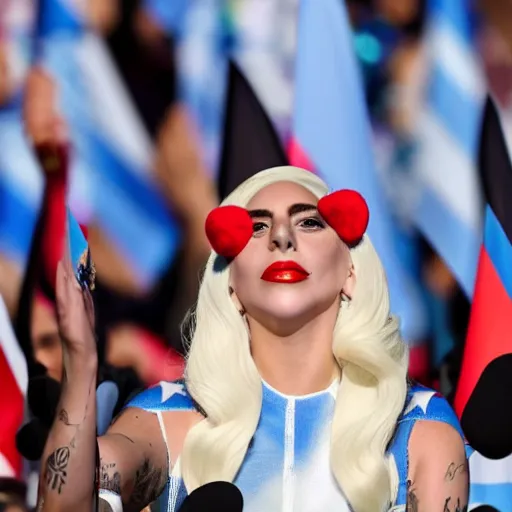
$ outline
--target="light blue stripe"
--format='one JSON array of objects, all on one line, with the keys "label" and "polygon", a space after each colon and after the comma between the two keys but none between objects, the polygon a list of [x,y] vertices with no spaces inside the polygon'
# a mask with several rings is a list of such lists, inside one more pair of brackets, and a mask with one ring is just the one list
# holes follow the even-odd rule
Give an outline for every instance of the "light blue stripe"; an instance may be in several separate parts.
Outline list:
[{"label": "light blue stripe", "polygon": [[482,108],[479,104],[467,95],[447,74],[439,65],[434,64],[428,90],[428,101],[436,116],[442,123],[450,134],[471,158],[475,156],[477,147]]},{"label": "light blue stripe", "polygon": [[326,426],[329,425],[334,412],[335,400],[331,394],[326,392],[303,400],[299,399],[295,401],[294,447],[294,456],[297,469],[305,468],[310,460],[315,450],[318,446],[319,436],[323,434]]},{"label": "light blue stripe", "polygon": [[87,253],[88,243],[77,221],[68,207],[67,210],[67,234],[69,255],[76,277],[80,278],[77,271],[81,262],[83,255]]},{"label": "light blue stripe", "polygon": [[468,0],[429,0],[428,7],[429,15],[433,22],[440,22],[444,23],[451,28],[461,41],[469,46],[473,45],[473,32],[470,17],[471,6]]},{"label": "light blue stripe", "polygon": [[512,483],[484,484],[471,483],[470,488],[470,504],[486,504],[494,507],[501,512],[506,512],[512,510]]},{"label": "light blue stripe", "polygon": [[484,237],[484,243],[488,254],[499,276],[501,281],[511,300],[512,300],[512,245],[490,206],[486,206],[486,211]]},{"label": "light blue stripe", "polygon": [[30,250],[32,236],[38,216],[39,200],[37,204],[29,204],[18,194],[16,190],[0,179],[0,252],[2,252],[15,261],[25,264]]},{"label": "light blue stripe", "polygon": [[404,337],[417,330],[412,320],[423,305],[414,290],[414,284],[403,263],[398,257],[393,232],[395,228],[375,167],[370,128],[359,69],[354,55],[351,31],[343,2],[336,0],[302,0],[298,31],[298,49],[295,78],[296,82],[294,124],[295,136],[324,179],[332,189],[351,188],[360,191],[368,202],[370,212],[369,234],[386,270],[390,292],[392,311],[401,317]]},{"label": "light blue stripe", "polygon": [[455,275],[468,297],[472,297],[481,242],[481,238],[457,217],[454,213],[430,187],[424,186],[415,216],[418,226],[434,246],[437,251]]},{"label": "light blue stripe", "polygon": [[285,449],[285,424],[287,404],[286,398],[278,395],[263,385],[263,395],[261,415],[256,431],[239,472],[234,482],[243,494],[247,501],[251,500],[261,492],[262,487],[274,478],[282,475],[284,463]]}]

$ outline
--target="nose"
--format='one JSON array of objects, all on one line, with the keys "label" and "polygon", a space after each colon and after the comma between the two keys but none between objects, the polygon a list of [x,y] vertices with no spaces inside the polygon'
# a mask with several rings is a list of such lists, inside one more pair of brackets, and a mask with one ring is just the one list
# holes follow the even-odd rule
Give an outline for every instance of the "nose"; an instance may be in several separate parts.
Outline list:
[{"label": "nose", "polygon": [[278,250],[283,253],[292,252],[296,250],[297,246],[295,237],[292,231],[290,226],[284,223],[280,223],[279,225],[274,226],[271,233],[270,240],[269,248],[271,251]]}]

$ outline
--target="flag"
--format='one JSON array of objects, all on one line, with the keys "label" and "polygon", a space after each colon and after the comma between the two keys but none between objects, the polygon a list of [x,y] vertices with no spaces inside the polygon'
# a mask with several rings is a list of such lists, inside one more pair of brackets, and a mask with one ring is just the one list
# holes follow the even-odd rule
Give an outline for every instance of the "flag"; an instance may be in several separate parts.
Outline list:
[{"label": "flag", "polygon": [[229,3],[222,0],[190,0],[176,46],[178,75],[178,94],[180,99],[186,106],[197,128],[206,166],[213,176],[217,176],[222,133],[222,123],[227,82],[228,58],[235,45],[235,28]]},{"label": "flag", "polygon": [[479,247],[481,240],[481,195],[476,164],[478,136],[485,91],[484,81],[478,64],[473,42],[469,2],[465,0],[429,0],[426,39],[427,76],[425,104],[419,116],[417,134],[419,145],[416,162],[419,190],[414,216],[418,227],[452,271],[468,297],[472,297]]},{"label": "flag", "polygon": [[25,267],[42,194],[43,181],[37,163],[27,142],[23,131],[21,107],[22,88],[32,55],[32,33],[35,9],[32,0],[8,0],[3,2],[0,11],[0,37],[6,48],[10,95],[0,107],[0,253],[15,264],[21,269]]},{"label": "flag", "polygon": [[23,269],[27,262],[31,241],[41,202],[43,186],[43,179],[37,163],[31,150],[27,143],[23,130],[21,109],[15,104],[0,110],[0,252]]},{"label": "flag", "polygon": [[483,244],[480,250],[477,276],[462,364],[455,400],[455,407],[469,442],[478,451],[489,458],[500,458],[512,453],[512,398],[508,391],[512,385],[512,207],[510,200],[512,196],[512,169],[497,110],[490,98],[486,103],[481,137],[479,162],[486,201]]},{"label": "flag", "polygon": [[[469,458],[470,487],[469,506],[468,510],[478,511],[474,508],[481,505],[494,506],[494,512],[504,512],[510,510],[510,505],[512,502],[512,455],[498,460],[492,460],[484,457],[479,453],[475,451]],[[486,512],[492,512],[491,509]]]},{"label": "flag", "polygon": [[142,286],[149,287],[168,267],[176,255],[181,242],[180,230],[177,222],[157,187],[150,170],[153,148],[126,90],[101,39],[87,30],[82,13],[78,11],[79,1],[41,0],[38,30],[38,49],[40,60],[58,82],[60,107],[69,125],[74,149],[69,201],[81,222],[91,220],[81,215],[82,208],[91,208],[89,214],[113,244],[118,253],[129,263]]},{"label": "flag", "polygon": [[14,334],[8,313],[2,298],[0,297],[0,409],[0,478],[9,478],[22,479],[22,459],[16,448],[15,436],[24,419],[24,403],[27,390],[28,380],[26,361]]},{"label": "flag", "polygon": [[229,65],[229,78],[226,105],[223,146],[219,178],[219,196],[222,200],[244,181],[261,170],[277,166],[288,165],[288,160],[272,123],[247,80],[235,63],[231,61]]},{"label": "flag", "polygon": [[304,166],[319,173],[332,190],[350,188],[359,191],[367,200],[371,214],[368,232],[385,268],[389,284],[392,311],[402,319],[402,334],[411,345],[412,362],[418,357],[419,363],[424,364],[426,357],[424,346],[413,344],[423,337],[426,327],[425,313],[418,289],[399,258],[395,242],[393,219],[387,205],[375,166],[370,127],[361,79],[352,45],[352,35],[344,3],[338,0],[301,0],[299,16],[296,76],[295,109],[293,123],[293,139],[290,145],[290,157],[293,164]]}]

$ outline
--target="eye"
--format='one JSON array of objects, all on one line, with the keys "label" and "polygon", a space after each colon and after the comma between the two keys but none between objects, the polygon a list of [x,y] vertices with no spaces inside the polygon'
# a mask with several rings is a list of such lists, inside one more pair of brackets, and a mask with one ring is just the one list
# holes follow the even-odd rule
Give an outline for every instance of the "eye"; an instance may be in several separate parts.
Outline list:
[{"label": "eye", "polygon": [[268,228],[267,224],[263,222],[254,222],[253,225],[253,232],[254,234],[258,234],[262,232],[266,229]]},{"label": "eye", "polygon": [[310,217],[300,221],[299,224],[302,227],[309,229],[321,229],[325,228],[325,224],[318,218],[314,217]]}]

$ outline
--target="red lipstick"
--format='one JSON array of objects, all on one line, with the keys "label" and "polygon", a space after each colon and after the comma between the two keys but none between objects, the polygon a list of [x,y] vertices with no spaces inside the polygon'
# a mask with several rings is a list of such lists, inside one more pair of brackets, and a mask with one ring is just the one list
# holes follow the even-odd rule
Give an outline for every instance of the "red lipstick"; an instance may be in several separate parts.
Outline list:
[{"label": "red lipstick", "polygon": [[265,281],[277,283],[295,283],[303,281],[309,277],[309,273],[304,268],[294,261],[279,261],[270,265],[263,273],[261,279]]}]

